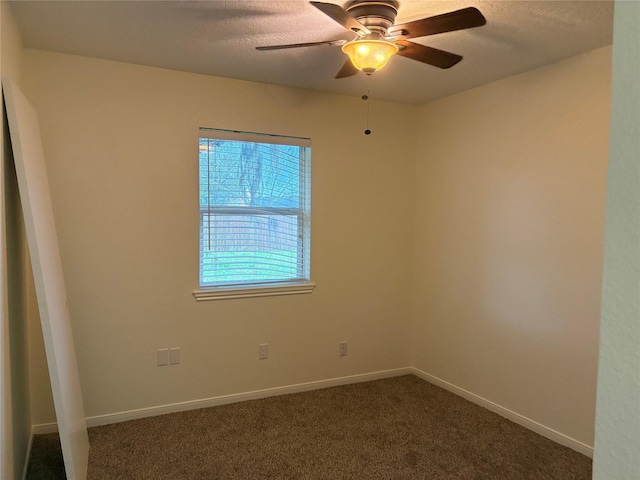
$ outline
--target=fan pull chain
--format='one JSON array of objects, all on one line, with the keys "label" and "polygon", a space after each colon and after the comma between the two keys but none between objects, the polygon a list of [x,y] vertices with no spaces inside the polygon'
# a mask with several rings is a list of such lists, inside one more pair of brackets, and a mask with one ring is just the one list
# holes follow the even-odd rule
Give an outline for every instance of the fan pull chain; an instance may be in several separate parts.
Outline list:
[{"label": "fan pull chain", "polygon": [[369,127],[370,113],[370,100],[369,102],[370,95],[371,75],[366,75],[364,78],[364,86],[366,90],[366,94],[362,95],[361,99],[366,102],[367,107],[366,112],[366,128],[363,133],[368,136],[372,133]]},{"label": "fan pull chain", "polygon": [[366,117],[366,129],[364,130],[364,134],[366,135],[370,135],[371,133],[371,129],[370,131],[369,126],[370,106],[368,93],[364,95],[362,95],[362,99],[366,102],[367,106]]},{"label": "fan pull chain", "polygon": [[370,109],[369,94],[370,92],[367,89],[367,94],[361,96],[362,100],[366,101],[367,108],[366,113],[366,130],[365,128],[364,133],[365,135],[369,135],[371,134],[371,130],[369,128]]}]

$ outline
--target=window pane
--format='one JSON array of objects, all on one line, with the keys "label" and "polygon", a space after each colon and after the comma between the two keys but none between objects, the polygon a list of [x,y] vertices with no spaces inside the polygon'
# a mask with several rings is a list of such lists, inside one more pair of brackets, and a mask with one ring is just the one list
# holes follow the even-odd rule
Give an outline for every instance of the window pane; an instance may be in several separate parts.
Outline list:
[{"label": "window pane", "polygon": [[308,167],[309,147],[276,143],[261,143],[261,138],[247,134],[252,141],[242,141],[234,139],[200,138],[199,147],[200,258],[200,286],[211,286],[298,281],[309,281],[308,224]]},{"label": "window pane", "polygon": [[284,281],[304,278],[303,264],[299,256],[300,240],[298,234],[300,220],[298,216],[288,215],[220,215],[203,213],[201,225],[201,284],[206,285],[277,281]]},{"label": "window pane", "polygon": [[223,140],[200,139],[200,206],[239,206],[300,208],[300,149],[304,147]]}]

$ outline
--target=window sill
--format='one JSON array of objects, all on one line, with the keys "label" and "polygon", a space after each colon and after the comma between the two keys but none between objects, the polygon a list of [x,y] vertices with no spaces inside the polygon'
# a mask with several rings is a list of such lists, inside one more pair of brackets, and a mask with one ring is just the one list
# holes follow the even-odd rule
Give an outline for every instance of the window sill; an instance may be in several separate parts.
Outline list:
[{"label": "window sill", "polygon": [[199,290],[192,293],[197,302],[203,301],[224,300],[238,298],[248,298],[270,296],[292,295],[299,294],[307,294],[312,292],[316,286],[315,283],[284,285],[261,287],[224,287],[214,288],[207,290]]}]

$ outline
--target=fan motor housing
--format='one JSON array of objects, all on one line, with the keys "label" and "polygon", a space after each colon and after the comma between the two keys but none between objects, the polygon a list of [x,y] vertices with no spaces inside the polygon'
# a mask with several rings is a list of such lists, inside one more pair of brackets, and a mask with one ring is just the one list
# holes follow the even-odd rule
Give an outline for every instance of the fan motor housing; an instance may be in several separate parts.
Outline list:
[{"label": "fan motor housing", "polygon": [[350,13],[355,19],[372,31],[376,31],[384,35],[390,27],[394,25],[395,19],[397,15],[399,3],[393,0],[385,1],[354,0],[346,6],[346,11]]}]

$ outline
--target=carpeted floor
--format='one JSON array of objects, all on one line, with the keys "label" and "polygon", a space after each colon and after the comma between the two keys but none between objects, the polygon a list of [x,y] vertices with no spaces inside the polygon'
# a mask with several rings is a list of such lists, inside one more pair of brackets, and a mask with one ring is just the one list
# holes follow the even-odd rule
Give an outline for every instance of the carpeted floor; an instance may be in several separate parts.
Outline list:
[{"label": "carpeted floor", "polygon": [[[442,389],[411,375],[149,418],[89,429],[90,451],[88,480],[313,479],[430,479],[499,479],[510,480],[531,479],[586,480],[591,478],[591,460]],[[36,436],[27,480],[65,479],[58,438],[55,434]]]}]

